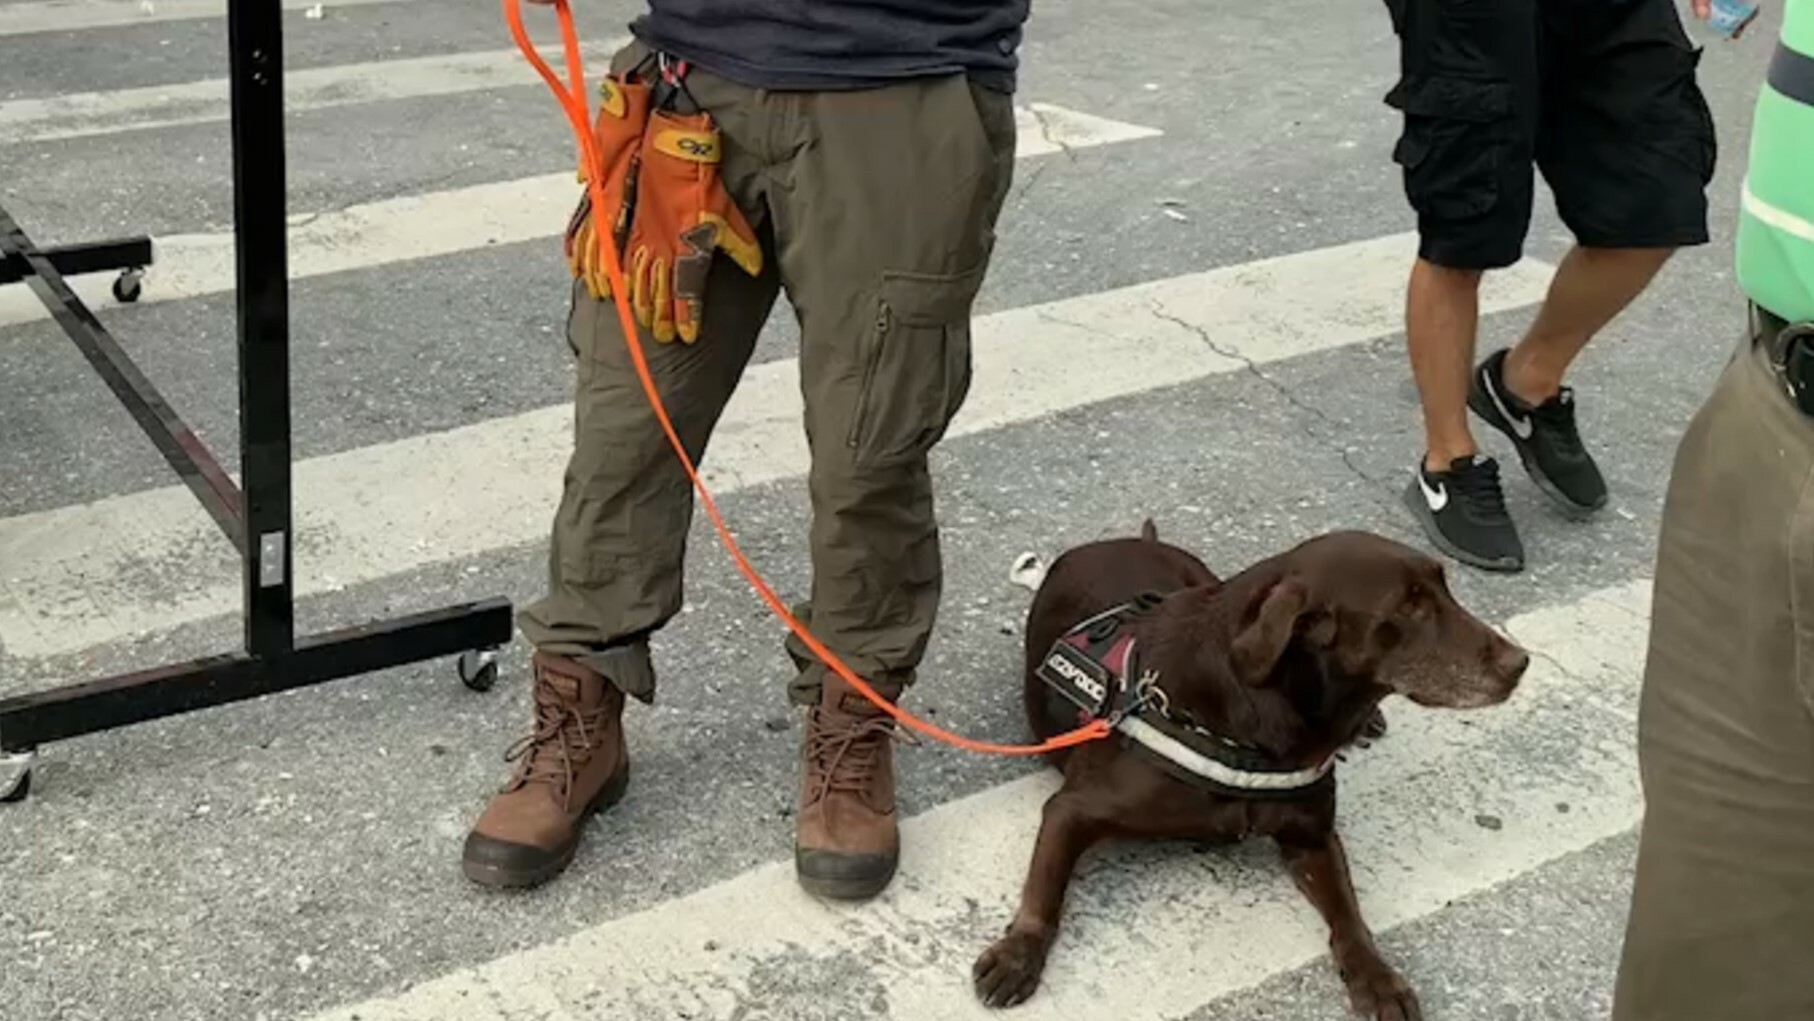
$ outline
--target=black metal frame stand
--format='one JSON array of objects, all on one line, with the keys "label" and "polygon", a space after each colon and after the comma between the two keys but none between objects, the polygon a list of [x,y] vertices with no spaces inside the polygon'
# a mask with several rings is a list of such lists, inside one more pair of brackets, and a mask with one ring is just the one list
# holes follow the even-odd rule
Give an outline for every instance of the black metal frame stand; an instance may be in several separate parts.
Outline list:
[{"label": "black metal frame stand", "polygon": [[496,678],[495,651],[512,638],[511,605],[499,597],[302,638],[294,635],[287,239],[282,27],[279,0],[236,0],[228,8],[237,283],[239,422],[242,487],[237,485],[63,279],[69,274],[126,269],[114,293],[124,301],[137,298],[137,269],[151,262],[150,240],[142,237],[39,250],[6,210],[0,207],[0,284],[25,280],[242,555],[245,640],[240,654],[204,658],[0,700],[0,801],[20,801],[30,790],[30,770],[37,748],[47,743],[457,653],[462,681],[475,690],[487,690]]}]

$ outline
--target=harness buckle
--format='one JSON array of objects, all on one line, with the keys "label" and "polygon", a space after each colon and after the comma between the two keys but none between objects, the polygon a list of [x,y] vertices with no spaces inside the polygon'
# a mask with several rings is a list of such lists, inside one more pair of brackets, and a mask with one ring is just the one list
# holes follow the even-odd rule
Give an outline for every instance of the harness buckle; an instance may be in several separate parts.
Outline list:
[{"label": "harness buckle", "polygon": [[1773,361],[1789,397],[1804,414],[1814,415],[1814,323],[1803,322],[1787,326],[1778,336],[1774,351]]}]

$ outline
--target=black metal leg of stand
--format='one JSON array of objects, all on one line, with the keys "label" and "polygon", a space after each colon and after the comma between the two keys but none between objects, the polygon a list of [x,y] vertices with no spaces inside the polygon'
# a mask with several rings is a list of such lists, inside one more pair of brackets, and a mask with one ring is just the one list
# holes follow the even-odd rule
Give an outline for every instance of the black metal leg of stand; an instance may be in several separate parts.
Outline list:
[{"label": "black metal leg of stand", "polygon": [[23,278],[169,464],[215,520],[231,542],[243,547],[239,490],[206,447],[109,332],[72,291],[52,258],[38,249],[6,209],[0,207],[0,252],[7,262],[25,266],[29,273]]},{"label": "black metal leg of stand", "polygon": [[245,645],[252,656],[282,655],[293,647],[289,375],[285,137],[283,114],[283,61],[281,11],[275,1],[229,4],[230,72],[237,259],[240,428],[247,542],[244,547]]},{"label": "black metal leg of stand", "polygon": [[228,5],[238,288],[238,343],[242,489],[232,479],[63,279],[64,272],[92,271],[112,259],[138,256],[137,239],[43,250],[0,207],[0,283],[25,280],[243,556],[244,648],[241,653],[172,664],[0,700],[0,801],[20,801],[28,790],[35,751],[44,744],[457,653],[461,680],[476,691],[490,688],[496,676],[496,650],[512,638],[511,605],[499,597],[299,638],[295,635],[285,148],[280,0],[238,0]]}]

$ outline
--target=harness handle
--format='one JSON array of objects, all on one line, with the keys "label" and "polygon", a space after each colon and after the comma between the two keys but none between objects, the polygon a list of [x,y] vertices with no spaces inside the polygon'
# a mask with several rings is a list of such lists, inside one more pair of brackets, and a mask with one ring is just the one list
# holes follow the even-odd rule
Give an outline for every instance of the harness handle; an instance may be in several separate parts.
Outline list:
[{"label": "harness handle", "polygon": [[[639,335],[625,291],[623,270],[608,231],[594,231],[631,359],[650,406],[690,480],[720,540],[736,567],[771,611],[823,663],[861,695],[899,723],[927,737],[972,752],[1010,756],[1034,756],[1108,737],[1112,732],[1103,720],[1094,720],[1074,730],[1032,745],[1007,745],[972,740],[950,732],[908,713],[879,695],[813,635],[791,613],[741,551],[671,423],[645,360]],[[522,54],[546,82],[563,107],[578,144],[595,217],[604,212],[603,167],[591,133],[591,114],[585,88],[578,40],[568,0],[554,0],[571,87],[565,87],[533,45],[523,24],[520,0],[501,0],[505,20]]]}]

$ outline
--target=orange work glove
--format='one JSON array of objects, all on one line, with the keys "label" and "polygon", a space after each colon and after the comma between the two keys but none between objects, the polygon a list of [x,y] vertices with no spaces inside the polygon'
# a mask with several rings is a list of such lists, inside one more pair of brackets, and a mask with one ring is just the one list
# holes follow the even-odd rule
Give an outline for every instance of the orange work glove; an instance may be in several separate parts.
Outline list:
[{"label": "orange work glove", "polygon": [[[600,82],[600,101],[594,127],[594,141],[604,168],[602,189],[608,209],[608,224],[621,260],[635,201],[634,186],[639,145],[647,127],[651,101],[651,86],[643,82],[624,82],[611,75]],[[602,300],[611,294],[605,261],[597,246],[597,217],[593,215],[589,188],[583,193],[565,232],[565,248],[568,264],[576,277],[585,280],[594,299]],[[582,185],[588,180],[587,168],[582,163],[578,176]]]},{"label": "orange work glove", "polygon": [[658,109],[652,114],[642,147],[636,187],[636,204],[625,266],[635,320],[660,342],[694,342],[699,335],[707,276],[716,250],[723,250],[751,277],[762,273],[763,255],[752,228],[723,186],[719,171],[723,153],[720,134],[707,113],[681,115]]}]

